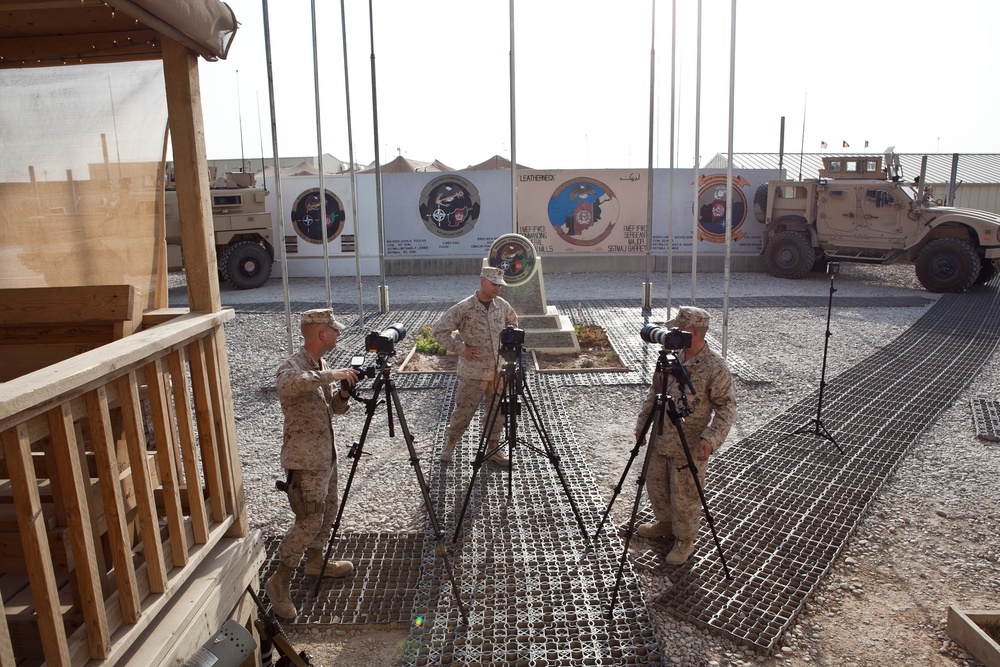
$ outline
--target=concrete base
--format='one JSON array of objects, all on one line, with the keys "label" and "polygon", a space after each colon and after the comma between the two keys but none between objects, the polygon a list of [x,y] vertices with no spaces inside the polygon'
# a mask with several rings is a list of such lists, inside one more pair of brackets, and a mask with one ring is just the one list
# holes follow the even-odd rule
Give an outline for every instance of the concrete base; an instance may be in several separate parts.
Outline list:
[{"label": "concrete base", "polygon": [[519,318],[519,324],[525,331],[525,338],[524,347],[539,352],[562,353],[574,353],[579,352],[579,345],[573,325],[567,316],[558,314],[557,309],[553,306],[548,306],[549,315],[543,316],[528,316],[524,318]]},{"label": "concrete base", "polygon": [[947,633],[952,639],[961,645],[978,660],[988,667],[1000,667],[1000,645],[983,630],[983,626],[988,625],[992,627],[1000,626],[1000,610],[962,611],[951,605],[948,610]]}]

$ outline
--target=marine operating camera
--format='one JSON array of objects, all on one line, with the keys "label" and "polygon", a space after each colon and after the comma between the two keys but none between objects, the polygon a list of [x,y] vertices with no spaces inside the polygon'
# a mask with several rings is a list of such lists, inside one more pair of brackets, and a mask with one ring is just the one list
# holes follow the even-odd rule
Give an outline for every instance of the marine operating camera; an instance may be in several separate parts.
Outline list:
[{"label": "marine operating camera", "polygon": [[406,330],[402,323],[396,323],[392,324],[381,332],[372,332],[367,335],[365,339],[365,349],[369,352],[375,353],[381,356],[392,356],[395,352],[395,344],[403,339],[406,334]]},{"label": "marine operating camera", "polygon": [[691,348],[692,343],[692,336],[690,332],[684,332],[677,328],[669,328],[652,325],[645,325],[640,332],[640,336],[644,342],[652,344],[658,344],[667,349],[675,350]]},{"label": "marine operating camera", "polygon": [[511,362],[518,361],[521,353],[525,337],[525,333],[523,329],[516,328],[514,325],[507,325],[500,333],[500,354],[505,361]]}]

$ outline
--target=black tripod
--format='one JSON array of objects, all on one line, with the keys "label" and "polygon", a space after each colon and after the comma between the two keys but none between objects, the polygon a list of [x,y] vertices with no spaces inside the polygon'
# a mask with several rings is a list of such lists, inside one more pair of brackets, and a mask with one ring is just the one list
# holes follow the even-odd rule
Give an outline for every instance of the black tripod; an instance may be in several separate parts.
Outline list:
[{"label": "black tripod", "polygon": [[[560,458],[542,424],[539,411],[532,397],[523,372],[523,349],[520,344],[501,343],[499,353],[504,361],[501,372],[502,383],[500,392],[493,395],[487,415],[476,456],[473,463],[473,471],[462,508],[457,523],[453,541],[457,541],[479,469],[488,458],[501,449],[505,443],[508,447],[507,493],[508,501],[512,496],[512,479],[515,461],[516,445],[521,444],[545,456],[553,465],[586,542],[586,528],[576,504],[573,499],[560,465]],[[517,433],[521,405],[519,398],[523,400],[544,449],[536,448],[519,439]],[[491,448],[487,437],[492,433],[496,423],[502,416],[506,416],[504,439]]]},{"label": "black tripod", "polygon": [[[714,540],[726,578],[732,579],[715,527],[713,518],[708,508],[696,465],[681,425],[681,420],[690,413],[684,388],[689,388],[693,395],[695,390],[685,369],[674,353],[664,348],[660,351],[654,373],[660,377],[660,392],[656,394],[654,407],[647,418],[637,438],[628,461],[594,535],[594,543],[606,523],[613,505],[621,490],[630,468],[637,456],[640,448],[644,445],[651,426],[656,425],[650,436],[650,441],[637,482],[638,486],[630,518],[626,530],[624,547],[620,560],[607,618],[612,616],[619,592],[630,543],[652,457],[655,441],[663,435],[664,415],[668,416],[677,433],[687,461],[686,465],[679,469],[687,468],[692,475],[706,519]],[[679,399],[681,408],[667,390],[667,382],[671,375],[675,377],[680,394]]]},{"label": "black tripod", "polygon": [[806,426],[786,435],[782,440],[792,435],[805,434],[810,434],[822,437],[833,443],[843,455],[844,451],[827,429],[822,420],[822,410],[825,384],[825,376],[827,365],[828,343],[832,334],[830,328],[833,295],[836,290],[834,286],[834,280],[837,272],[836,263],[830,263],[830,285],[827,314],[820,382],[816,416],[812,421],[810,426]]},{"label": "black tripod", "polygon": [[[380,392],[384,390],[386,394],[385,402],[387,411],[389,437],[394,437],[393,406],[398,416],[400,425],[417,481],[422,493],[437,545],[437,552],[442,556],[446,574],[449,580],[463,620],[468,620],[443,539],[441,530],[433,506],[428,487],[419,465],[419,460],[413,444],[414,440],[408,428],[395,386],[390,374],[387,354],[378,353],[375,369],[369,369],[375,373],[372,398],[362,399],[352,390],[351,395],[366,406],[366,417],[359,440],[353,444],[348,453],[348,457],[353,459],[340,504],[326,551],[323,564],[312,595],[318,595],[325,570],[342,517],[370,426],[378,404]],[[361,377],[366,374],[362,370]]]}]

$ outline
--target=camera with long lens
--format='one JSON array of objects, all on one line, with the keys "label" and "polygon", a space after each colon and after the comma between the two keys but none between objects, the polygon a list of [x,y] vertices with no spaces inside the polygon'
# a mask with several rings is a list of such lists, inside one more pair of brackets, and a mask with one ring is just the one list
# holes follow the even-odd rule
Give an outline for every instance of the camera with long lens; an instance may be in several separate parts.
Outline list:
[{"label": "camera with long lens", "polygon": [[667,349],[675,350],[691,348],[692,343],[692,336],[690,332],[684,332],[677,328],[669,328],[652,325],[645,325],[640,332],[640,336],[644,342],[652,344],[658,344]]},{"label": "camera with long lens", "polygon": [[395,323],[380,332],[372,332],[367,335],[365,339],[365,349],[369,352],[382,356],[389,356],[395,354],[395,345],[405,337],[406,333],[405,327],[400,323]]},{"label": "camera with long lens", "polygon": [[517,328],[513,325],[507,325],[500,333],[500,353],[503,359],[508,362],[514,362],[519,360],[525,336],[524,330]]},{"label": "camera with long lens", "polygon": [[351,358],[349,367],[357,372],[359,381],[366,378],[373,379],[378,375],[378,369],[375,365],[365,367],[365,355],[356,355]]}]

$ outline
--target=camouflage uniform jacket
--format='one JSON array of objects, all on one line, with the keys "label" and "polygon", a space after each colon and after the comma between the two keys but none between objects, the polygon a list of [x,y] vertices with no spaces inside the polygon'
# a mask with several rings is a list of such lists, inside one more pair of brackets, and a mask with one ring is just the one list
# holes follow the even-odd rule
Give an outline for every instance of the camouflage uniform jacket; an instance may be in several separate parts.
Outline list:
[{"label": "camouflage uniform jacket", "polygon": [[[690,360],[684,359],[684,353],[680,352],[680,358],[696,391],[692,395],[688,389],[687,397],[691,413],[682,420],[682,429],[693,456],[700,439],[708,440],[716,453],[720,450],[734,421],[736,403],[734,386],[731,374],[724,359],[707,345]],[[673,456],[684,457],[684,452],[675,428],[665,413],[663,436],[658,440],[657,453]],[[635,430],[640,431],[654,407],[656,394],[661,391],[661,374],[656,374],[636,423]],[[678,401],[678,410],[682,407],[678,399],[680,395],[675,378],[668,376],[668,394]]]},{"label": "camouflage uniform jacket", "polygon": [[341,399],[338,385],[331,376],[334,371],[328,368],[323,358],[317,363],[303,346],[295,354],[284,361],[277,370],[277,390],[284,417],[284,430],[281,463],[285,470],[326,470],[335,465],[336,459],[332,421],[332,415],[345,413],[349,409],[348,399]]},{"label": "camouflage uniform jacket", "polygon": [[[450,353],[459,354],[458,376],[462,378],[485,380],[492,380],[498,371],[499,361],[500,332],[507,325],[517,325],[517,316],[510,304],[504,299],[496,297],[486,309],[476,295],[474,294],[453,306],[441,316],[433,326],[432,333],[435,340]],[[468,360],[460,354],[466,345],[483,348],[478,359]]]}]

